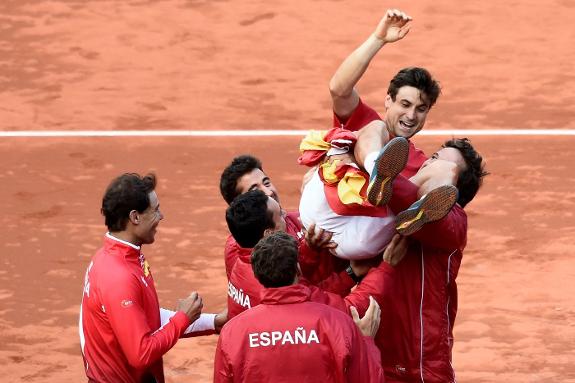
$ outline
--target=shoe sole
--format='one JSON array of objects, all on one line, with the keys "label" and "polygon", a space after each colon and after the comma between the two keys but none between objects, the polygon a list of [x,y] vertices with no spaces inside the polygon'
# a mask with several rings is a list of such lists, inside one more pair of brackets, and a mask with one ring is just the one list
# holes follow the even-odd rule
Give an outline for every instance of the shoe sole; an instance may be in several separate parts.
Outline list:
[{"label": "shoe sole", "polygon": [[409,143],[404,137],[396,137],[388,142],[384,148],[376,161],[375,168],[374,179],[373,183],[370,182],[367,199],[373,206],[383,206],[387,204],[391,197],[392,193],[392,183],[394,178],[403,170],[407,163],[409,152]]},{"label": "shoe sole", "polygon": [[458,197],[458,193],[457,188],[451,185],[446,185],[434,189],[421,199],[413,204],[410,208],[400,213],[396,217],[396,229],[398,233],[405,236],[410,235],[418,231],[427,223],[437,221],[445,217],[449,212],[456,202]]}]

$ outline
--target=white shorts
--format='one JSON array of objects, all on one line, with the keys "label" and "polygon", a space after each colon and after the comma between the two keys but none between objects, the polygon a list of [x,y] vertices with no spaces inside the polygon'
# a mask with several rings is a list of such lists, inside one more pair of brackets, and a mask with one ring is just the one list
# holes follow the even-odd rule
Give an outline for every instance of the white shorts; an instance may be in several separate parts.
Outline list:
[{"label": "white shorts", "polygon": [[335,252],[338,257],[351,260],[371,258],[381,253],[390,241],[395,233],[394,215],[390,211],[388,217],[350,216],[342,216],[335,213],[329,205],[324,190],[324,185],[316,170],[311,179],[305,186],[302,193],[299,209],[301,221],[306,229],[313,223],[318,227],[333,233],[333,241],[338,244]]}]

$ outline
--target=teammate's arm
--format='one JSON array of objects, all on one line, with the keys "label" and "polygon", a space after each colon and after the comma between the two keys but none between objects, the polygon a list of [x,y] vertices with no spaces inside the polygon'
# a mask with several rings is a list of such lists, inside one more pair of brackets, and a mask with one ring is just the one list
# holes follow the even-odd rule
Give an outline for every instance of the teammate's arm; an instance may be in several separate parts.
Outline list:
[{"label": "teammate's arm", "polygon": [[339,67],[330,81],[329,86],[332,99],[333,107],[335,114],[342,120],[347,119],[352,113],[359,103],[359,94],[354,88],[367,69],[372,59],[385,44],[394,42],[403,38],[409,31],[410,26],[407,22],[411,21],[411,17],[398,10],[390,9],[381,20],[374,31],[367,40],[348,56]]}]

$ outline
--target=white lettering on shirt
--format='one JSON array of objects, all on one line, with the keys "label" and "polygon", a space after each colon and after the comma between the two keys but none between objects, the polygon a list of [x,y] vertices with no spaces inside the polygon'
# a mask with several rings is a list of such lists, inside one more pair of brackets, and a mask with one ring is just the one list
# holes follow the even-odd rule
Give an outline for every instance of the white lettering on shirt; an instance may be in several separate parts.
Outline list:
[{"label": "white lettering on shirt", "polygon": [[253,348],[258,347],[264,347],[280,345],[282,346],[288,344],[294,345],[295,344],[310,344],[314,343],[319,344],[320,342],[318,335],[315,329],[308,331],[304,327],[299,327],[294,331],[276,331],[256,333],[248,333],[249,347]]},{"label": "white lettering on shirt", "polygon": [[90,288],[89,273],[91,269],[93,266],[93,262],[90,262],[85,274],[84,287],[84,293],[88,298],[90,293]]},{"label": "white lettering on shirt", "polygon": [[250,299],[249,295],[243,292],[243,288],[238,290],[231,282],[228,282],[228,296],[232,298],[236,303],[245,308],[250,309],[251,307]]}]

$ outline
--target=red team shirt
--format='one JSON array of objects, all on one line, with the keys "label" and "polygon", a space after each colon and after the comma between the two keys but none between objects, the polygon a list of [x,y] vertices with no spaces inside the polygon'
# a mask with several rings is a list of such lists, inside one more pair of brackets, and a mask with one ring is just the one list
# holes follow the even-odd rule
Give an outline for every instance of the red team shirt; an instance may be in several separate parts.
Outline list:
[{"label": "red team shirt", "polygon": [[279,288],[263,289],[260,305],[239,315],[224,326],[218,342],[214,368],[214,382],[311,382],[383,382],[383,374],[379,359],[379,352],[371,338],[363,336],[349,315],[332,307],[310,301],[311,291],[305,286],[299,284]]},{"label": "red team shirt", "polygon": [[86,272],[80,319],[80,334],[86,374],[90,381],[105,382],[164,382],[162,355],[166,353],[174,345],[190,323],[188,317],[182,312],[177,312],[164,327],[160,328],[160,317],[159,304],[153,278],[139,247],[117,239],[107,233],[104,241],[104,245],[93,258]]}]

